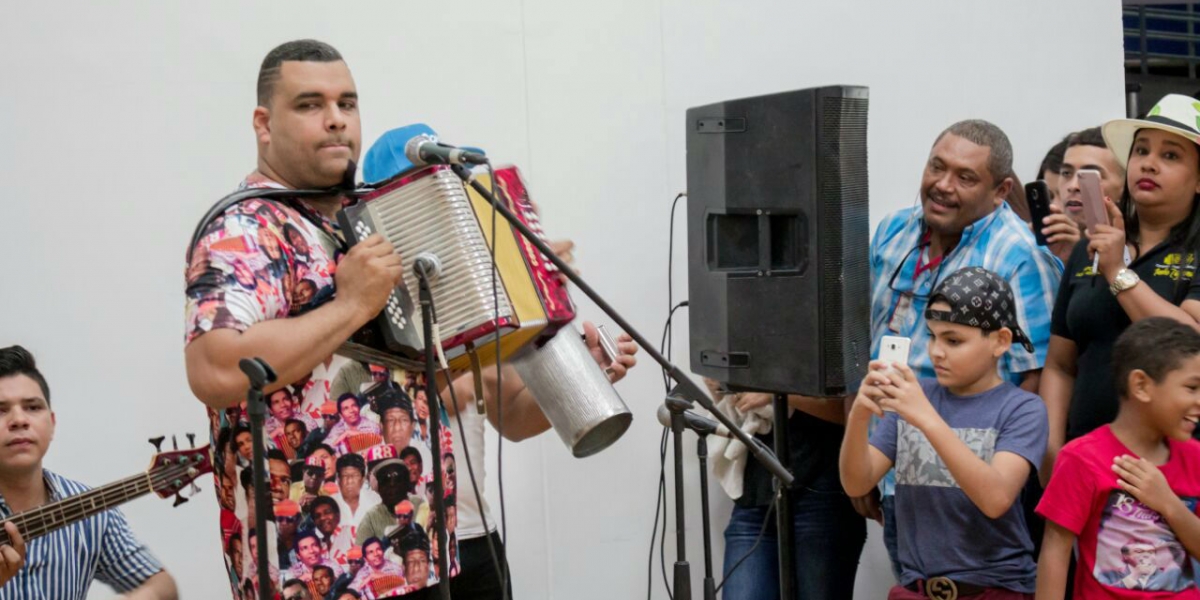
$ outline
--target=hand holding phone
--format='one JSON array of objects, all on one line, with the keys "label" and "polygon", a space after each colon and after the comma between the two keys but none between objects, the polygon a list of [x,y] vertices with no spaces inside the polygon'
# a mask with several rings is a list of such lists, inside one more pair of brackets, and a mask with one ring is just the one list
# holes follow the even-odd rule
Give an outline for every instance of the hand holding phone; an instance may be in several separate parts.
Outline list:
[{"label": "hand holding phone", "polygon": [[[911,338],[896,336],[882,336],[879,356],[879,360],[888,364],[888,372],[898,372],[893,365],[908,364],[911,342]],[[886,411],[890,409],[883,408]]]},{"label": "hand holding phone", "polygon": [[1049,188],[1045,181],[1039,180],[1025,184],[1025,192],[1031,215],[1031,219],[1036,240],[1039,245],[1044,246],[1049,245],[1044,232],[1045,220],[1051,213],[1050,208],[1051,200]]}]

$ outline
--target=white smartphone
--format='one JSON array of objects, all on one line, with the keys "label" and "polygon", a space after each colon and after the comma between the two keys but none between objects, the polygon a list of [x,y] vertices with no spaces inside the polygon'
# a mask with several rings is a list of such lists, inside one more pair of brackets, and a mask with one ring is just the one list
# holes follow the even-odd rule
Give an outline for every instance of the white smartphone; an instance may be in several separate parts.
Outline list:
[{"label": "white smartphone", "polygon": [[[879,360],[889,364],[888,371],[895,371],[894,367],[890,366],[901,364],[907,365],[909,357],[911,342],[911,338],[896,336],[883,336],[881,342]],[[884,408],[883,410],[890,412],[890,409]]]}]

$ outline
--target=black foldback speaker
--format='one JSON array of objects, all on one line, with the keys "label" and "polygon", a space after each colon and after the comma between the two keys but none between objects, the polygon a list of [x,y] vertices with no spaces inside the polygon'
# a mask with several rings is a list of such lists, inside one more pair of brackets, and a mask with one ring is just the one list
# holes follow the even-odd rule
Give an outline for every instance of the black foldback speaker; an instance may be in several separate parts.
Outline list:
[{"label": "black foldback speaker", "polygon": [[728,101],[687,110],[687,155],[690,353],[692,371],[739,389],[811,395],[831,395],[855,391],[866,370],[870,349],[869,316],[870,299],[867,143],[868,89],[856,86],[831,86]]}]

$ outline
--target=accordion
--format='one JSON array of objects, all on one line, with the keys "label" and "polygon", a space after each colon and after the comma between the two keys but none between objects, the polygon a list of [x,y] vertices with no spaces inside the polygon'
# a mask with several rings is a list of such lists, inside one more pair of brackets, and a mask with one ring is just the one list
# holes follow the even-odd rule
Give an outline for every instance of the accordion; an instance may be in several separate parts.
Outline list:
[{"label": "accordion", "polygon": [[[508,358],[527,344],[548,340],[559,328],[572,320],[575,312],[559,273],[500,216],[493,229],[491,204],[466,186],[447,166],[435,165],[401,173],[340,212],[338,219],[347,242],[356,243],[377,232],[394,245],[402,259],[406,278],[393,291],[383,312],[362,332],[343,346],[342,353],[361,360],[411,369],[424,363],[425,346],[420,310],[414,300],[418,294],[418,280],[411,269],[417,256],[434,256],[441,272],[429,279],[440,336],[440,344],[452,369],[469,368],[472,350],[484,365]],[[497,197],[526,222],[537,224],[520,172],[514,166],[496,170]],[[498,356],[493,339],[498,333],[501,342]],[[492,262],[492,247],[495,251],[495,271]]]}]

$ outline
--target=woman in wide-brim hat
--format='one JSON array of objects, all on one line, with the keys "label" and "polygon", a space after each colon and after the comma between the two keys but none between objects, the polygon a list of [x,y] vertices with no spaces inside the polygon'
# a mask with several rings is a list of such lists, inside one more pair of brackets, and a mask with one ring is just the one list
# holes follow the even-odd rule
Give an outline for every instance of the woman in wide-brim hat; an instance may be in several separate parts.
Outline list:
[{"label": "woman in wide-brim hat", "polygon": [[1183,95],[1167,95],[1142,119],[1124,119],[1107,122],[1102,129],[1106,144],[1126,171],[1126,189],[1119,202],[1105,198],[1110,224],[1091,227],[1068,258],[1052,318],[1051,339],[1039,389],[1050,414],[1050,447],[1040,477],[1047,482],[1058,449],[1066,442],[1114,420],[1119,403],[1110,367],[1112,344],[1131,322],[1153,316],[1166,316],[1193,325],[1200,323],[1200,285],[1193,285],[1197,248],[1200,244],[1200,219],[1195,215],[1200,188],[1200,102]]}]

